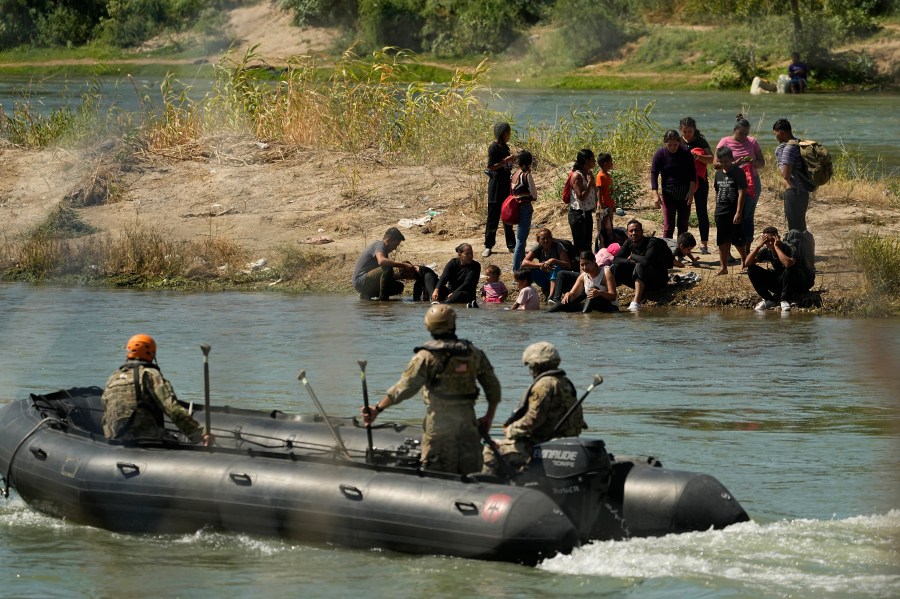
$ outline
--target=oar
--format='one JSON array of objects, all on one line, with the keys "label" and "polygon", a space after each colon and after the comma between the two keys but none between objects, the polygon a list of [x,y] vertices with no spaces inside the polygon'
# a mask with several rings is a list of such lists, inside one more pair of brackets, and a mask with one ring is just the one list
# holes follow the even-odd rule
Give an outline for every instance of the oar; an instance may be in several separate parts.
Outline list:
[{"label": "oar", "polygon": [[549,437],[553,438],[557,432],[573,413],[583,402],[594,388],[603,383],[603,377],[596,373],[593,378],[593,382],[582,396],[565,414],[550,433]]},{"label": "oar", "polygon": [[337,447],[344,458],[348,460],[353,460],[338,433],[310,385],[307,379],[305,370],[301,370],[298,375],[298,380],[303,384],[314,403],[319,413],[322,417],[326,425],[336,442]]},{"label": "oar", "polygon": [[[365,369],[367,364],[367,360],[358,360],[362,386],[364,407],[367,415],[369,412],[369,400],[368,396],[366,374]],[[374,460],[373,437],[371,426],[367,426],[366,429],[367,435],[368,449],[366,459],[367,463],[372,463]]]},{"label": "oar", "polygon": [[205,425],[205,435],[208,440],[211,433],[210,395],[209,368],[208,357],[211,347],[207,344],[202,344],[201,349],[203,353],[204,369],[204,403]]}]

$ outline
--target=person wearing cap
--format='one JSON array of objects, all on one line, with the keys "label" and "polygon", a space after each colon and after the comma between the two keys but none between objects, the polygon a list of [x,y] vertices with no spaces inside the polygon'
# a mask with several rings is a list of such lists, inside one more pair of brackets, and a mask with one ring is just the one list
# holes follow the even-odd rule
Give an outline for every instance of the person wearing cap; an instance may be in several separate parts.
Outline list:
[{"label": "person wearing cap", "polygon": [[402,294],[404,286],[397,278],[394,268],[400,269],[402,277],[416,279],[420,269],[409,262],[400,262],[390,259],[389,255],[406,239],[397,227],[390,227],[384,234],[382,240],[374,242],[367,247],[357,260],[352,275],[354,288],[363,299],[387,300],[392,296]]},{"label": "person wearing cap", "polygon": [[[456,312],[447,304],[436,304],[429,307],[423,320],[433,339],[418,347],[398,382],[390,388],[379,402],[368,409],[361,407],[363,422],[369,427],[385,409],[411,397],[424,387],[423,396],[427,409],[423,429],[421,463],[426,469],[458,474],[480,472],[482,468],[481,438],[479,428],[489,430],[501,398],[501,386],[486,355],[470,342],[456,337]],[[475,403],[479,393],[478,384],[484,390],[488,406],[484,416],[476,418]]]},{"label": "person wearing cap", "polygon": [[170,438],[165,429],[164,417],[168,416],[178,429],[193,443],[201,442],[206,446],[212,439],[212,435],[204,435],[199,424],[178,402],[171,384],[162,375],[156,362],[156,343],[150,335],[138,334],[131,337],[126,346],[126,362],[109,377],[102,398],[104,409],[102,421],[104,435],[107,439],[119,441],[162,441]]},{"label": "person wearing cap", "polygon": [[[517,469],[529,463],[535,445],[559,437],[577,437],[585,427],[582,410],[579,405],[560,426],[554,431],[569,409],[577,403],[576,388],[564,371],[558,368],[561,361],[557,348],[549,342],[542,341],[529,345],[523,352],[522,361],[529,369],[533,379],[531,386],[524,393],[517,409],[504,424],[505,438],[497,443],[498,450],[510,466]],[[484,473],[495,474],[498,466],[493,450],[485,446],[483,453]]]}]

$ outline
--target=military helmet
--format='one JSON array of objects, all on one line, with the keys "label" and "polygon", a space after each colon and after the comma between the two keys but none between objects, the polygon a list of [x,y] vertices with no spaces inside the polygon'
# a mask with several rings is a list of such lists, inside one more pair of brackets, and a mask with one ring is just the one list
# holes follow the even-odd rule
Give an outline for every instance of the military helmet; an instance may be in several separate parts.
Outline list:
[{"label": "military helmet", "polygon": [[542,341],[529,345],[524,351],[522,357],[522,363],[528,366],[547,365],[551,367],[555,367],[559,365],[561,361],[558,351],[554,345],[548,342]]},{"label": "military helmet", "polygon": [[149,362],[153,361],[156,355],[156,344],[154,340],[151,336],[144,334],[136,334],[129,339],[126,346],[126,358],[130,360],[135,359]]},{"label": "military helmet", "polygon": [[443,304],[433,304],[427,311],[424,320],[427,329],[433,334],[454,333],[456,328],[456,313],[451,306]]}]

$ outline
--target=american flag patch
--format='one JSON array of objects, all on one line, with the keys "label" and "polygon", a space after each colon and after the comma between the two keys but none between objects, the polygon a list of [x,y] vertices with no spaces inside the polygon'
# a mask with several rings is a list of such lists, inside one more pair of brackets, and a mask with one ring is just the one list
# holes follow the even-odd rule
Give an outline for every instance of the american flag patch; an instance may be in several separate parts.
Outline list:
[{"label": "american flag patch", "polygon": [[457,373],[463,373],[468,372],[468,364],[467,362],[463,362],[458,364],[454,367],[454,372]]}]

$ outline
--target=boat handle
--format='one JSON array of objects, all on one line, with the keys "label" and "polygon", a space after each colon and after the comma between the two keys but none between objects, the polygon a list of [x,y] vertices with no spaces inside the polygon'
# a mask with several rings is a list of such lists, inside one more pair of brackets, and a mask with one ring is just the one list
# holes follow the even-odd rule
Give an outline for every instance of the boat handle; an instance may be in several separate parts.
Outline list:
[{"label": "boat handle", "polygon": [[478,511],[477,507],[474,503],[468,502],[463,502],[457,501],[454,506],[462,513],[466,515],[477,515]]},{"label": "boat handle", "polygon": [[355,486],[342,484],[338,486],[340,490],[347,498],[355,500],[360,500],[363,498],[363,494],[361,490]]},{"label": "boat handle", "polygon": [[117,468],[126,476],[133,476],[139,474],[140,470],[139,466],[133,463],[117,462]]},{"label": "boat handle", "polygon": [[38,459],[43,461],[47,459],[47,454],[44,450],[39,447],[32,447],[28,450]]},{"label": "boat handle", "polygon": [[229,475],[233,482],[241,486],[252,486],[252,481],[250,475],[245,473],[230,473]]}]

